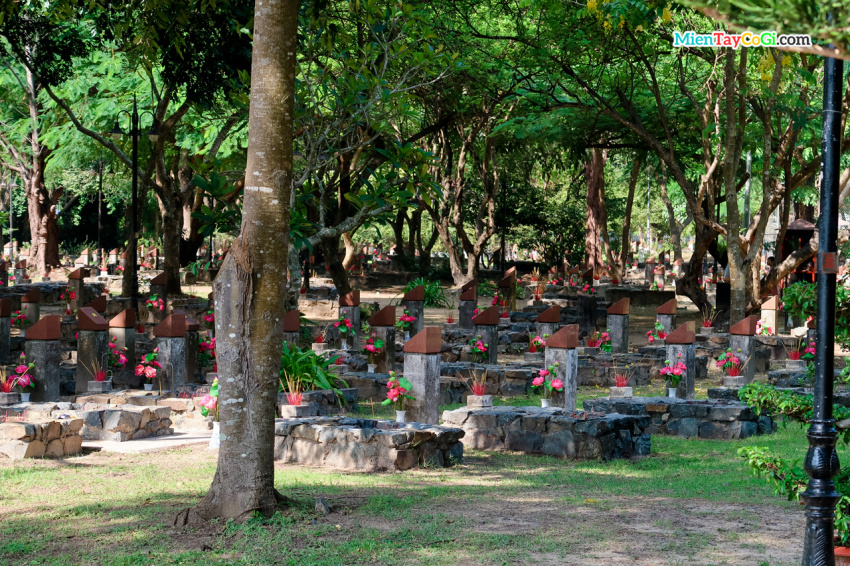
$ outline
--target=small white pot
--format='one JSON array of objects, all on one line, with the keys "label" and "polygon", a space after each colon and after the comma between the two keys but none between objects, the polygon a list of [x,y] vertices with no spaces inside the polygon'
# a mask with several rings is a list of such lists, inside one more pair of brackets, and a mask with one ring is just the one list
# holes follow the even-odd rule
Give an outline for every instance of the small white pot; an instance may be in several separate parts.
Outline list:
[{"label": "small white pot", "polygon": [[102,270],[100,272],[100,276],[104,277],[107,276],[108,276],[108,271]]},{"label": "small white pot", "polygon": [[22,392],[23,393],[20,393],[22,403],[25,403],[30,401],[30,393],[26,393]]},{"label": "small white pot", "polygon": [[21,338],[25,338],[26,334],[26,330],[22,328],[21,327],[20,334]]},{"label": "small white pot", "polygon": [[668,397],[673,398],[677,398],[677,388],[669,388],[668,386]]},{"label": "small white pot", "polygon": [[541,407],[544,408],[549,408],[550,406],[550,399],[541,399]]},{"label": "small white pot", "polygon": [[376,364],[367,364],[367,372],[370,373],[375,373]]},{"label": "small white pot", "polygon": [[213,424],[212,435],[210,439],[209,445],[209,449],[218,449],[220,446],[220,422],[214,420]]},{"label": "small white pot", "polygon": [[406,411],[404,410],[396,410],[396,422],[403,423],[407,422],[406,421]]},{"label": "small white pot", "polygon": [[410,338],[410,332],[405,330],[404,339],[405,342],[409,340]]},{"label": "small white pot", "polygon": [[147,391],[152,391],[153,389],[153,384],[151,383],[145,383],[144,385],[144,389]]}]

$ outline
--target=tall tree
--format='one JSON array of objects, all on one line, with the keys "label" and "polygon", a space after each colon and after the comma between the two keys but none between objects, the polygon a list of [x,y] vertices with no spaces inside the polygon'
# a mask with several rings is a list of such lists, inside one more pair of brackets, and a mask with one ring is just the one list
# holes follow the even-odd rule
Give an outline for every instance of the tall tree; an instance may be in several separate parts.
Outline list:
[{"label": "tall tree", "polygon": [[293,129],[299,0],[262,0],[255,3],[249,132],[245,193],[241,233],[232,247],[214,285],[216,309],[217,360],[223,380],[218,398],[221,426],[221,442],[217,470],[209,493],[197,506],[178,515],[177,523],[218,518],[243,519],[256,512],[268,517],[277,511],[282,496],[274,488],[273,446],[275,412],[282,345],[289,243],[290,199],[292,186]]}]

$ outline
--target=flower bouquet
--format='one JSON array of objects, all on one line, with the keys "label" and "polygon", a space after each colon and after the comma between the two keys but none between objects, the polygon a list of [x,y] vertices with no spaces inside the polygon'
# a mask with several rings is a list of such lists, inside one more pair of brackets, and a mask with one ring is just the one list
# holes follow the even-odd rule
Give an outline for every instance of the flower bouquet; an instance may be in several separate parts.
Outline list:
[{"label": "flower bouquet", "polygon": [[404,311],[397,322],[396,325],[399,330],[404,332],[404,340],[406,341],[410,339],[409,331],[413,328],[413,324],[416,320],[416,317],[410,315],[408,309],[404,309]]},{"label": "flower bouquet", "polygon": [[551,396],[554,391],[563,391],[564,385],[562,381],[555,376],[559,365],[558,361],[546,369],[539,370],[539,374],[532,382],[532,388],[540,390],[541,396],[541,407],[546,408],[550,407]]},{"label": "flower bouquet", "polygon": [[664,326],[660,321],[656,320],[654,327],[655,330],[647,331],[647,338],[649,345],[653,344],[657,340],[665,340],[667,335],[667,334],[664,330]]},{"label": "flower bouquet", "polygon": [[545,338],[548,338],[549,334],[544,334],[544,337],[537,336],[533,336],[529,335],[530,340],[529,353],[533,353],[542,352],[545,348]]},{"label": "flower bouquet", "polygon": [[488,344],[484,344],[481,340],[481,335],[478,335],[477,337],[469,342],[473,362],[478,363],[483,363],[488,351]]},{"label": "flower bouquet", "polygon": [[153,390],[153,384],[152,382],[157,376],[158,371],[162,366],[157,360],[159,348],[157,346],[153,351],[145,355],[135,369],[135,376],[141,376],[150,381],[150,383],[145,383],[145,390]]},{"label": "flower bouquet", "polygon": [[590,296],[596,295],[596,289],[589,284],[584,284],[584,285],[581,290],[583,294],[592,295]]},{"label": "flower bouquet", "polygon": [[65,315],[72,315],[73,311],[71,308],[71,301],[76,300],[76,295],[70,288],[66,288],[66,289],[60,296],[60,300],[66,302]]},{"label": "flower bouquet", "polygon": [[594,348],[599,348],[603,351],[610,353],[612,349],[610,335],[610,331],[601,332],[595,331],[588,335],[585,339],[587,347]]},{"label": "flower bouquet", "polygon": [[766,336],[775,334],[772,327],[768,326],[764,320],[765,319],[759,319],[756,324],[756,335],[762,335]]},{"label": "flower bouquet", "polygon": [[386,398],[381,405],[393,405],[396,410],[396,422],[405,422],[406,413],[405,404],[405,400],[416,400],[407,393],[412,390],[412,385],[409,381],[402,377],[396,377],[395,371],[389,371],[390,378],[386,385],[388,389]]},{"label": "flower bouquet", "polygon": [[215,318],[214,309],[209,309],[206,313],[203,318],[204,321],[210,324],[214,324]]},{"label": "flower bouquet", "polygon": [[682,354],[680,353],[673,364],[670,360],[665,360],[666,366],[660,369],[660,373],[664,378],[667,384],[668,390],[668,396],[674,398],[676,397],[676,390],[683,376],[687,371],[687,366],[682,360]]},{"label": "flower bouquet", "polygon": [[717,359],[716,366],[717,367],[725,370],[726,374],[731,377],[735,377],[740,376],[742,368],[740,357],[741,349],[738,349],[733,353],[731,348],[729,348]]},{"label": "flower bouquet", "polygon": [[128,362],[127,351],[127,347],[119,348],[117,344],[117,337],[113,337],[108,344],[109,354],[108,366],[113,370],[120,370],[124,368]]},{"label": "flower bouquet", "polygon": [[203,369],[211,366],[213,372],[217,371],[216,354],[216,340],[214,337],[210,339],[203,339],[199,341],[198,358],[199,366]]},{"label": "flower bouquet", "polygon": [[368,358],[368,367],[367,369],[368,373],[375,373],[376,358],[384,352],[385,342],[378,338],[376,333],[372,332],[371,336],[366,341],[364,348],[364,352]]},{"label": "flower bouquet", "polygon": [[212,415],[213,421],[213,427],[209,445],[209,449],[215,449],[220,447],[221,438],[219,417],[220,418],[218,401],[219,393],[219,383],[217,377],[211,385],[209,394],[204,395],[199,403],[201,410],[201,414],[205,417]]},{"label": "flower bouquet", "polygon": [[349,334],[353,334],[353,324],[350,319],[340,316],[337,322],[332,325],[339,330],[341,342],[341,350],[348,350],[347,338]]}]

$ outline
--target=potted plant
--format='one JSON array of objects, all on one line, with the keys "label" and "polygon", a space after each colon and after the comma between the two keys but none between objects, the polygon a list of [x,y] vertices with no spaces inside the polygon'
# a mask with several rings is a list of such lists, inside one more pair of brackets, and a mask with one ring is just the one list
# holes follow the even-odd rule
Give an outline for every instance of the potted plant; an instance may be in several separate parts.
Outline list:
[{"label": "potted plant", "polygon": [[94,380],[88,382],[87,391],[90,393],[106,393],[112,391],[112,385],[111,378],[107,381],[107,372],[99,362],[95,361],[90,367],[82,366],[90,372],[94,379]]},{"label": "potted plant", "polygon": [[340,316],[337,322],[334,323],[334,327],[337,328],[340,334],[341,348],[343,351],[348,349],[347,339],[349,334],[353,334],[353,324],[350,319]]},{"label": "potted plant", "polygon": [[766,336],[775,334],[773,328],[767,325],[764,319],[759,319],[756,324],[756,335],[761,335]]},{"label": "potted plant", "polygon": [[474,408],[489,408],[493,406],[492,395],[486,395],[486,382],[488,370],[486,370],[482,373],[473,370],[470,381],[463,380],[472,393],[467,396],[467,406]]},{"label": "potted plant", "polygon": [[603,351],[610,353],[612,349],[610,335],[609,331],[602,332],[594,331],[584,339],[588,348],[597,348]]},{"label": "potted plant", "polygon": [[368,357],[368,362],[367,369],[368,373],[375,373],[376,361],[377,356],[383,353],[385,344],[384,341],[378,338],[376,332],[372,332],[371,336],[367,339],[364,347],[364,351]]},{"label": "potted plant", "polygon": [[157,360],[159,350],[157,346],[153,351],[145,355],[135,369],[135,376],[142,376],[150,382],[144,384],[144,389],[150,392],[153,388],[153,381],[157,376],[158,370],[161,369],[161,365]]},{"label": "potted plant", "polygon": [[410,315],[408,309],[404,309],[403,314],[399,318],[396,325],[399,330],[404,332],[404,340],[406,343],[410,338],[410,332],[416,319],[414,316]]},{"label": "potted plant", "polygon": [[560,363],[556,362],[547,368],[539,370],[539,374],[532,382],[532,388],[537,389],[541,392],[541,408],[549,408],[553,391],[563,391],[564,387],[563,382],[555,376]]},{"label": "potted plant", "polygon": [[733,354],[731,347],[721,354],[721,355],[717,360],[716,367],[723,369],[729,377],[733,377],[740,376],[741,370],[743,369],[740,358],[741,349],[737,349]]},{"label": "potted plant", "polygon": [[314,341],[311,347],[314,352],[322,352],[326,351],[327,347],[325,333],[325,331],[321,331],[314,339]]},{"label": "potted plant", "polygon": [[25,338],[26,329],[25,326],[28,320],[27,316],[19,311],[21,310],[17,310],[12,313],[11,320],[11,326],[20,329],[20,337]]},{"label": "potted plant", "polygon": [[664,326],[662,325],[660,321],[656,320],[654,327],[655,330],[647,331],[647,339],[649,344],[652,345],[657,341],[662,343],[654,345],[661,346],[666,338],[667,334],[664,330]]},{"label": "potted plant", "polygon": [[382,403],[382,405],[393,405],[396,410],[396,422],[402,423],[406,422],[406,418],[405,401],[416,399],[407,393],[412,390],[412,385],[409,381],[402,377],[396,377],[395,372],[389,371],[390,378],[387,384],[387,397]]},{"label": "potted plant", "polygon": [[673,364],[670,360],[665,360],[666,366],[660,369],[660,374],[664,377],[668,390],[668,397],[673,398],[677,397],[676,390],[683,376],[687,370],[686,364],[682,360],[682,354],[680,353]]},{"label": "potted plant", "polygon": [[714,331],[713,324],[717,314],[712,306],[710,306],[703,310],[701,312],[703,320],[702,325],[700,330],[701,334],[712,334]]},{"label": "potted plant", "polygon": [[218,379],[215,379],[210,388],[210,392],[202,398],[199,404],[201,408],[201,412],[204,417],[212,415],[213,421],[212,433],[209,445],[209,449],[216,449],[220,447],[221,433],[220,434],[219,411],[218,399],[219,393],[219,386]]},{"label": "potted plant", "polygon": [[614,374],[615,386],[609,388],[609,398],[629,398],[633,397],[633,389],[627,385],[633,375],[633,371],[629,371],[629,366],[625,366],[623,369],[618,371],[616,367],[614,369]]},{"label": "potted plant", "polygon": [[529,353],[533,354],[538,352],[542,353],[545,348],[545,338],[548,338],[549,334],[545,334],[544,337],[537,336],[533,336],[530,334],[529,336],[530,340]]},{"label": "potted plant", "polygon": [[11,405],[21,402],[21,393],[14,392],[13,389],[17,385],[18,375],[9,377],[6,372],[5,368],[0,367],[0,405]]},{"label": "potted plant", "polygon": [[473,362],[478,363],[483,363],[487,354],[489,345],[483,343],[481,339],[481,335],[477,335],[477,337],[469,342]]}]

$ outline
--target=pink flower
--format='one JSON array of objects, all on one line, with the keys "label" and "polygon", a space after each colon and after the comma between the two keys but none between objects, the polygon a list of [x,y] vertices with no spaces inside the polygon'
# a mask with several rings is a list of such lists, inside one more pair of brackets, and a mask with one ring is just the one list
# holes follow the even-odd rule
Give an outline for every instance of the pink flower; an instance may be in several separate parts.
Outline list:
[{"label": "pink flower", "polygon": [[149,367],[145,368],[144,371],[145,377],[149,379],[152,379],[156,377],[157,372],[155,368],[149,366]]},{"label": "pink flower", "polygon": [[16,366],[15,370],[17,374],[23,374],[27,371],[28,367],[29,366],[25,365],[21,364],[21,365]]},{"label": "pink flower", "polygon": [[127,363],[128,359],[124,354],[119,354],[118,361],[119,364],[123,366],[124,365]]},{"label": "pink flower", "polygon": [[117,346],[114,342],[110,342],[108,345],[108,346],[110,349],[114,349],[118,347]]},{"label": "pink flower", "polygon": [[30,386],[31,382],[31,378],[32,379],[30,375],[25,373],[25,374],[21,375],[17,377],[17,384],[23,388],[26,387]]},{"label": "pink flower", "polygon": [[552,389],[559,390],[563,389],[563,383],[560,379],[556,379],[551,382]]},{"label": "pink flower", "polygon": [[543,369],[539,370],[539,376],[541,377],[545,377],[549,375],[550,373],[548,369]]},{"label": "pink flower", "polygon": [[157,361],[154,360],[151,364],[154,367],[158,369],[160,369],[162,368],[161,364]]},{"label": "pink flower", "polygon": [[544,381],[545,381],[544,377],[540,376],[539,376],[532,381],[532,386],[537,387],[543,385]]},{"label": "pink flower", "polygon": [[376,351],[376,349],[374,345],[368,344],[365,346],[365,350],[371,353],[375,353]]},{"label": "pink flower", "polygon": [[135,375],[137,376],[141,376],[145,374],[145,367],[140,364],[136,366],[135,371]]},{"label": "pink flower", "polygon": [[214,321],[214,317],[213,316],[208,314],[204,316],[204,320],[209,323],[213,322]]},{"label": "pink flower", "polygon": [[676,367],[672,369],[672,372],[674,375],[681,376],[683,372],[681,368],[677,367]]}]

